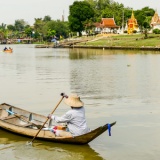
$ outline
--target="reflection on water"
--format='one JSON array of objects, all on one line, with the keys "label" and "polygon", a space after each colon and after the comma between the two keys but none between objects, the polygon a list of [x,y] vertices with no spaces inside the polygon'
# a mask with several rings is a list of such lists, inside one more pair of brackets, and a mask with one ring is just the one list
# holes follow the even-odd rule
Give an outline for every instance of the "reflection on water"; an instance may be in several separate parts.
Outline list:
[{"label": "reflection on water", "polygon": [[[93,129],[108,122],[118,121],[112,129],[112,135],[110,138],[106,132],[84,147],[87,152],[83,151],[83,147],[75,147],[68,145],[53,144],[44,142],[34,142],[35,146],[26,150],[25,147],[20,148],[27,139],[10,136],[7,141],[5,138],[6,133],[0,131],[1,145],[1,152],[4,158],[8,155],[13,158],[16,154],[22,157],[23,151],[27,151],[23,154],[29,157],[33,156],[35,160],[39,155],[46,159],[50,157],[59,156],[66,157],[71,159],[76,156],[80,159],[111,159],[122,160],[126,159],[131,160],[143,160],[158,159],[160,156],[159,148],[160,148],[159,138],[160,128],[160,82],[160,76],[159,72],[160,64],[160,52],[143,51],[103,50],[85,49],[47,48],[39,49],[34,47],[34,45],[12,45],[14,52],[11,54],[0,53],[0,103],[5,102],[30,111],[46,115],[51,112],[61,98],[59,93],[64,92],[68,94],[72,92],[77,92],[81,97],[85,104],[88,126]],[[57,115],[61,115],[68,110],[68,107],[62,102],[54,113]],[[5,47],[1,44],[1,50]]]},{"label": "reflection on water", "polygon": [[50,159],[59,160],[76,160],[74,159],[83,160],[100,160],[104,159],[88,145],[79,146],[77,145],[72,145],[62,144],[40,141],[35,140],[32,146],[28,145],[26,145],[26,142],[31,140],[31,139],[18,136],[15,135],[7,132],[3,130],[0,130],[1,135],[0,140],[0,152],[1,158],[6,159],[13,159],[11,160],[17,159],[21,159],[26,160],[30,159],[35,160],[46,160],[44,159],[52,160]]}]

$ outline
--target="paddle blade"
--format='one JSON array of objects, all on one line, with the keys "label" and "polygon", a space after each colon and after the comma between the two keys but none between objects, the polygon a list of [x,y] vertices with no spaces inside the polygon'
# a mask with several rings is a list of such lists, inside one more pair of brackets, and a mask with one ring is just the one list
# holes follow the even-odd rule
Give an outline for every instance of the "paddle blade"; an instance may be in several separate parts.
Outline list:
[{"label": "paddle blade", "polygon": [[26,144],[28,147],[29,145],[32,146],[32,141],[27,141]]}]

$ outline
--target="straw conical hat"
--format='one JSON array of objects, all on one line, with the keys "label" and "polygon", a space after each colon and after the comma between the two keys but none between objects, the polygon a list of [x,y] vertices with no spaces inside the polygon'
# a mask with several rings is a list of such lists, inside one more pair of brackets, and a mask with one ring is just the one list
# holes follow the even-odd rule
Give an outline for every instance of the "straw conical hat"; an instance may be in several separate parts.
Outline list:
[{"label": "straw conical hat", "polygon": [[64,101],[68,106],[77,107],[81,107],[85,104],[80,100],[80,97],[76,94],[71,94],[69,97],[64,100]]}]

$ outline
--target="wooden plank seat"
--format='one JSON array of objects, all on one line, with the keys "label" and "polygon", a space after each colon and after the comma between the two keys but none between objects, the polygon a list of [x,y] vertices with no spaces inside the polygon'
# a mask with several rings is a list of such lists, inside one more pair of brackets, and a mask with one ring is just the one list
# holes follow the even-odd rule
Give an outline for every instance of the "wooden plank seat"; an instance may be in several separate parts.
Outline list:
[{"label": "wooden plank seat", "polygon": [[13,118],[18,118],[14,115],[10,115],[10,116],[2,118],[4,120],[12,119]]},{"label": "wooden plank seat", "polygon": [[32,126],[32,124],[27,123],[27,124],[20,125],[18,126],[27,127]]}]

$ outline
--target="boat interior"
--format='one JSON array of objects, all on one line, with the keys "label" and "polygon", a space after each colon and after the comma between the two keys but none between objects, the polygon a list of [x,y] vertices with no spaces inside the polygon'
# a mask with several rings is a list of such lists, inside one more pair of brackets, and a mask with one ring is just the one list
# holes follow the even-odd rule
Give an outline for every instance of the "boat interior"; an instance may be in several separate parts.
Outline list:
[{"label": "boat interior", "polygon": [[[11,124],[17,125],[17,126],[33,128],[37,129],[39,127],[37,126],[42,126],[45,121],[46,121],[47,117],[33,113],[18,108],[4,103],[0,105],[0,119]],[[50,121],[46,123],[44,127],[48,127],[48,128],[52,126],[52,120],[50,120]]]}]

